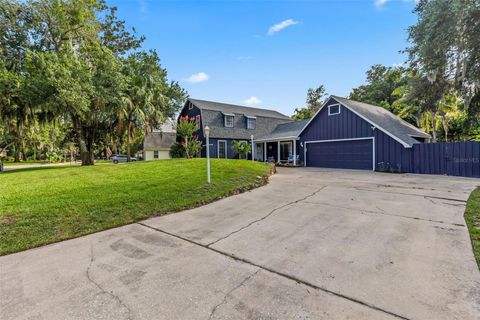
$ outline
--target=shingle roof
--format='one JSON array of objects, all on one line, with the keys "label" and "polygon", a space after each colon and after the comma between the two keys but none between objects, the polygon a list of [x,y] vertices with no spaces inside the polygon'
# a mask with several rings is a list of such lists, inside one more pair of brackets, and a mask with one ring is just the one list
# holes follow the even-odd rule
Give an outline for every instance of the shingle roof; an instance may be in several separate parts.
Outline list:
[{"label": "shingle roof", "polygon": [[427,133],[398,117],[384,108],[360,102],[355,101],[332,95],[331,97],[362,116],[375,125],[399,139],[409,146],[419,142],[412,137],[424,138],[430,138],[431,136]]},{"label": "shingle roof", "polygon": [[288,116],[285,115],[273,110],[263,109],[223,103],[196,99],[189,99],[190,103],[191,102],[200,109],[206,109],[216,111],[218,111],[229,114],[242,114],[248,116],[258,116],[272,118],[284,119],[291,120]]},{"label": "shingle roof", "polygon": [[271,140],[282,138],[293,137],[297,137],[308,122],[309,122],[310,118],[306,120],[298,121],[294,121],[277,125],[277,127],[270,133],[264,136],[261,136],[255,139],[257,140],[262,140],[273,139]]},{"label": "shingle roof", "polygon": [[144,150],[148,150],[169,149],[176,141],[176,132],[153,132],[145,135],[143,144],[144,146]]},{"label": "shingle roof", "polygon": [[[210,126],[210,138],[226,138],[246,140],[250,140],[252,135],[256,138],[260,136],[264,136],[270,133],[280,124],[293,121],[289,117],[282,114],[277,111],[226,104],[194,99],[188,100],[201,110],[202,126]],[[230,128],[224,126],[224,114],[234,114],[234,127]],[[256,123],[255,129],[246,129],[247,117],[256,117]]]}]

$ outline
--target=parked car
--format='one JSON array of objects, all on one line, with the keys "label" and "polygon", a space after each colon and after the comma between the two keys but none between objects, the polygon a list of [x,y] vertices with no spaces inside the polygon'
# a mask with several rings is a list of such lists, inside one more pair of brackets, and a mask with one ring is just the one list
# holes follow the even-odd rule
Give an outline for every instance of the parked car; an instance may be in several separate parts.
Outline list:
[{"label": "parked car", "polygon": [[[120,162],[127,162],[127,155],[124,155],[118,154],[116,155],[112,155],[111,159],[114,164],[118,164]],[[135,157],[130,157],[130,161],[137,161],[137,158]]]}]

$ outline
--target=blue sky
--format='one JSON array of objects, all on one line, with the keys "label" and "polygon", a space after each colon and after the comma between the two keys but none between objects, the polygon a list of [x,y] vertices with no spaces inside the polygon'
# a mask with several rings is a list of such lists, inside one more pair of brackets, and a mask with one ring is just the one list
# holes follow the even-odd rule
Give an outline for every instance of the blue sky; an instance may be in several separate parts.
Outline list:
[{"label": "blue sky", "polygon": [[170,79],[179,81],[188,91],[191,97],[275,109],[288,115],[292,114],[295,107],[304,107],[307,88],[323,84],[329,93],[346,97],[353,88],[365,82],[365,72],[371,65],[379,63],[390,66],[403,63],[406,58],[398,52],[407,46],[407,27],[415,23],[417,17],[412,13],[415,3],[407,0],[309,1],[281,1],[199,0],[195,1],[177,0],[110,0],[108,4],[118,6],[118,16],[147,38],[143,48],[157,50],[162,60],[162,65],[168,69]]}]

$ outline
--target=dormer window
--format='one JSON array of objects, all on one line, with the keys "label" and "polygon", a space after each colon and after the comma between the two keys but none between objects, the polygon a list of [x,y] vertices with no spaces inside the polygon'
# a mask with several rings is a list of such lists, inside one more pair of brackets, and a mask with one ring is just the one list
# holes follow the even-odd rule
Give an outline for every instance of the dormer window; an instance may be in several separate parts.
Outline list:
[{"label": "dormer window", "polygon": [[328,107],[328,114],[329,116],[334,115],[340,114],[340,104],[333,104],[329,106]]},{"label": "dormer window", "polygon": [[230,128],[234,126],[234,115],[232,114],[224,114],[224,126],[226,127],[230,127]]},{"label": "dormer window", "polygon": [[247,129],[252,129],[252,130],[256,128],[256,119],[255,117],[247,116]]}]

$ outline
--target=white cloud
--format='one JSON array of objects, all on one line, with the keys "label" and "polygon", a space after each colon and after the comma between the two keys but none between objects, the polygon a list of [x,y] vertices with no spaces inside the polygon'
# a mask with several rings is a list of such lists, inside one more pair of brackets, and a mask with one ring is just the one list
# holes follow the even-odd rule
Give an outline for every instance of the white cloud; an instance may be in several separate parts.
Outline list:
[{"label": "white cloud", "polygon": [[288,19],[281,22],[270,27],[268,31],[268,35],[272,35],[277,32],[289,26],[298,24],[299,22],[292,19]]},{"label": "white cloud", "polygon": [[384,6],[389,0],[374,0],[374,3],[377,8],[380,8]]},{"label": "white cloud", "polygon": [[236,59],[241,60],[250,60],[254,58],[251,56],[240,56]]},{"label": "white cloud", "polygon": [[254,96],[251,96],[251,97],[243,101],[243,103],[247,105],[248,106],[254,106],[260,104],[262,101],[258,98]]},{"label": "white cloud", "polygon": [[191,83],[198,83],[206,81],[210,78],[209,77],[206,73],[202,72],[198,72],[200,73],[193,74],[185,80],[188,82]]}]

